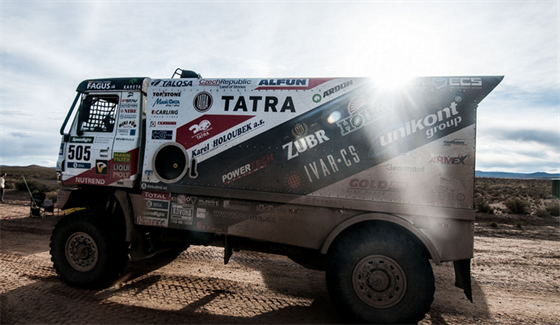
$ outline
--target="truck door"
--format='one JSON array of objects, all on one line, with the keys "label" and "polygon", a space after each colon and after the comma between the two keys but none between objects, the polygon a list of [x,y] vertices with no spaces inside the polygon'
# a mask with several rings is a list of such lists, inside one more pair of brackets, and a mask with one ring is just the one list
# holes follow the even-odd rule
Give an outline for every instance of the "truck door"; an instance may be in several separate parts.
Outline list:
[{"label": "truck door", "polygon": [[145,104],[146,98],[145,94],[139,91],[130,91],[126,92],[122,92],[118,114],[118,119],[115,125],[116,131],[112,149],[112,159],[110,162],[109,170],[111,186],[126,187],[130,188],[134,186],[138,179],[138,159],[141,146],[143,131],[143,117],[145,113]]},{"label": "truck door", "polygon": [[82,101],[78,112],[77,121],[73,128],[66,151],[66,162],[65,175],[66,183],[101,185],[108,185],[110,174],[109,167],[109,163],[112,158],[113,151],[112,149],[117,127],[115,122],[118,110],[121,93],[107,93],[95,94],[91,93],[82,95]]}]

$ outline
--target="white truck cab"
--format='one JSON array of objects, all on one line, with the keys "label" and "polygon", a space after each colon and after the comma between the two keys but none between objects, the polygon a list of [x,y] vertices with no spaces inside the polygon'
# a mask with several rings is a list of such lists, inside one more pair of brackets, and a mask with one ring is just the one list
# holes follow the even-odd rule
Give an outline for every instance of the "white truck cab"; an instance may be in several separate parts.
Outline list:
[{"label": "white truck cab", "polygon": [[[78,94],[62,128],[63,140],[61,144],[57,165],[60,181],[66,185],[95,185],[130,188],[138,184],[140,171],[138,162],[140,151],[143,146],[143,136],[146,111],[146,94],[149,78],[119,78],[117,79],[100,79],[83,81],[77,88]],[[71,124],[67,125],[71,116],[75,117]]]}]

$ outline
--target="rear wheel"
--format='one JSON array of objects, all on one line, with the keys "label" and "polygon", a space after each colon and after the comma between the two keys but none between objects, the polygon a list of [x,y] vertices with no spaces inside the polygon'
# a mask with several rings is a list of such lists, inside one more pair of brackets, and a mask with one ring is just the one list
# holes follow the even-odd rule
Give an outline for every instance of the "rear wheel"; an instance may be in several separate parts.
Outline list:
[{"label": "rear wheel", "polygon": [[57,272],[65,282],[72,286],[84,288],[100,288],[108,286],[124,269],[128,261],[128,244],[124,241],[124,236],[115,225],[110,224],[107,219],[87,211],[80,211],[61,219],[56,226],[51,237],[51,259]]},{"label": "rear wheel", "polygon": [[330,251],[327,269],[327,284],[332,301],[348,316],[359,322],[388,324],[386,323],[415,323],[422,319],[432,303],[435,289],[433,272],[424,250],[403,234],[393,229],[371,227],[359,229],[343,235],[334,245]]}]

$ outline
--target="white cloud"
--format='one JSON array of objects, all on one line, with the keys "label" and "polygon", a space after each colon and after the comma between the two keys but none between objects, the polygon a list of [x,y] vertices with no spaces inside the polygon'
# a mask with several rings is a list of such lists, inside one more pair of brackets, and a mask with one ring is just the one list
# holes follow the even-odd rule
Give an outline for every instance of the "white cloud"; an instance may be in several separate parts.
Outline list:
[{"label": "white cloud", "polygon": [[[177,67],[195,70],[206,77],[313,77],[356,76],[386,77],[391,74],[438,75],[505,75],[504,81],[479,107],[477,166],[529,172],[555,169],[559,148],[552,145],[551,134],[558,134],[559,86],[559,31],[558,2],[305,2],[44,2],[2,2],[1,25],[0,163],[16,165],[23,161],[54,161],[58,152],[59,128],[75,95],[74,91],[79,82],[88,78],[131,76],[169,77]],[[526,144],[542,149],[546,156],[532,158]],[[502,151],[496,153],[495,141],[501,142]]]}]

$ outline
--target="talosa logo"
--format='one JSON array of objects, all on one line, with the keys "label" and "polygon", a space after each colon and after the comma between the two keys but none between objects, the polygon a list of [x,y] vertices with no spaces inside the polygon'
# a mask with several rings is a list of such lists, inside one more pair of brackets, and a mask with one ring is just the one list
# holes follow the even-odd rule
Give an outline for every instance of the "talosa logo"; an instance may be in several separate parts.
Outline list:
[{"label": "talosa logo", "polygon": [[192,86],[193,83],[192,80],[165,80],[157,79],[152,81],[151,80],[150,86],[169,87],[187,87]]}]

